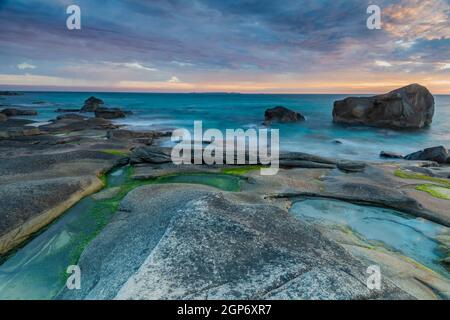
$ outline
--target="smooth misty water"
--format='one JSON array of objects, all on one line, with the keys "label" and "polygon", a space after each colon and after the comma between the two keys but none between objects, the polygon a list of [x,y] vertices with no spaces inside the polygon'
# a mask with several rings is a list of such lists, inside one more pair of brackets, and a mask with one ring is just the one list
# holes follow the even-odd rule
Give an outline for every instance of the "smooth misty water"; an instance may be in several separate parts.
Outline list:
[{"label": "smooth misty water", "polygon": [[[307,117],[306,123],[276,125],[280,130],[282,150],[303,151],[320,155],[351,159],[379,160],[378,156],[381,150],[398,152],[406,154],[427,147],[442,145],[450,147],[450,96],[436,96],[436,110],[433,124],[430,128],[417,131],[399,131],[362,127],[348,127],[332,124],[332,107],[334,101],[346,97],[342,95],[278,95],[248,94],[150,94],[128,93],[44,93],[34,92],[19,96],[4,97],[0,104],[11,104],[38,109],[39,116],[32,118],[44,121],[54,118],[57,114],[53,111],[59,108],[81,108],[83,101],[91,95],[101,98],[109,106],[119,106],[134,113],[125,119],[116,121],[135,129],[170,129],[183,127],[191,130],[194,120],[202,120],[205,129],[210,128],[229,129],[261,127],[266,108],[282,105],[302,113]],[[336,139],[342,140],[343,144],[332,143]],[[32,104],[40,101],[46,104]]]},{"label": "smooth misty water", "polygon": [[191,183],[207,185],[228,191],[236,191],[240,189],[241,178],[237,176],[221,174],[188,174],[167,176],[145,181],[135,181],[130,179],[130,173],[128,167],[114,171],[107,176],[107,188],[122,187],[121,192],[110,199],[96,200],[91,196],[85,198],[79,202],[58,219],[11,255],[5,258],[3,264],[0,264],[0,300],[9,299],[50,299],[56,296],[66,282],[66,270],[68,266],[76,263],[85,246],[106,226],[115,213],[120,201],[127,192],[140,185],[156,183]]},{"label": "smooth misty water", "polygon": [[436,237],[443,234],[450,235],[450,230],[446,227],[427,220],[406,215],[393,210],[367,206],[362,206],[334,200],[314,199],[309,199],[296,202],[291,209],[291,213],[300,218],[318,224],[322,224],[331,226],[335,225],[347,227],[368,241],[374,243],[381,243],[387,247],[407,256],[450,279],[450,274],[439,261],[446,256],[439,248],[439,244]]}]

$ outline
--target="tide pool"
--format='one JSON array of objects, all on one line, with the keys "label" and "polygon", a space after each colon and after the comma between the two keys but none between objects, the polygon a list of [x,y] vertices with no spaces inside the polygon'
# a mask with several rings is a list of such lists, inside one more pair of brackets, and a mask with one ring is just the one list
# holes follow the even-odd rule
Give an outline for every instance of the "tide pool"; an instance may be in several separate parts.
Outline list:
[{"label": "tide pool", "polygon": [[336,225],[348,228],[370,243],[381,244],[390,249],[400,253],[441,274],[450,279],[450,273],[439,261],[447,256],[440,248],[439,236],[450,236],[450,229],[446,227],[421,218],[417,218],[389,209],[367,206],[363,206],[335,200],[315,199],[308,199],[294,203],[290,212],[297,217],[313,223],[331,226]]}]

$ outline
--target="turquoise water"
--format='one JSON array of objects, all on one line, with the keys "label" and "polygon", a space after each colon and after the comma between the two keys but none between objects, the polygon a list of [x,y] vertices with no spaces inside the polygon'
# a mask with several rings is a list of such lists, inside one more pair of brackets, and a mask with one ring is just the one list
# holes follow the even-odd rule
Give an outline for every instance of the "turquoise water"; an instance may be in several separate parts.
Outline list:
[{"label": "turquoise water", "polygon": [[[192,128],[194,120],[202,120],[205,129],[210,128],[228,129],[261,127],[265,109],[279,105],[285,106],[303,114],[308,118],[305,123],[279,125],[275,127],[280,129],[281,141],[281,148],[285,150],[310,152],[320,155],[351,159],[372,160],[379,160],[378,155],[381,150],[408,153],[427,147],[438,145],[450,146],[450,96],[436,96],[436,111],[433,124],[430,128],[418,131],[398,131],[361,127],[346,127],[332,124],[332,109],[334,101],[345,97],[345,95],[275,95],[253,94],[152,94],[130,93],[93,93],[31,92],[21,96],[4,97],[0,104],[11,104],[38,109],[39,116],[33,118],[44,121],[51,119],[58,115],[53,111],[59,108],[80,108],[87,97],[94,95],[104,100],[107,105],[121,107],[134,113],[125,119],[116,121],[135,129],[155,129]],[[337,138],[344,144],[332,143]],[[33,102],[46,102],[43,104],[33,104]]]},{"label": "turquoise water", "polygon": [[334,200],[314,199],[295,202],[291,209],[291,213],[300,218],[316,224],[345,226],[373,244],[381,243],[385,246],[410,258],[450,279],[450,273],[439,261],[447,256],[440,248],[440,244],[437,238],[441,235],[450,235],[450,229],[446,227],[427,220],[406,215],[393,210],[367,206],[362,206]]}]

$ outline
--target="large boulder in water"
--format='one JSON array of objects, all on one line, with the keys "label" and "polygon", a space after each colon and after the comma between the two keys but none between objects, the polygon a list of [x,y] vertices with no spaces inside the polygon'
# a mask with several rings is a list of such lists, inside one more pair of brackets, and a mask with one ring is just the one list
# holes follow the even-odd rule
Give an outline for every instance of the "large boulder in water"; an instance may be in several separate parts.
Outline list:
[{"label": "large boulder in water", "polygon": [[418,84],[413,84],[390,92],[386,94],[369,97],[351,97],[335,102],[333,112],[333,121],[337,123],[364,125],[397,129],[416,129],[425,127],[431,124],[434,113],[434,98],[428,89]]},{"label": "large boulder in water", "polygon": [[104,101],[93,96],[91,96],[91,97],[86,100],[85,100],[83,108],[82,107],[81,112],[95,112],[97,108],[103,107],[104,105]]},{"label": "large boulder in water", "polygon": [[441,146],[437,146],[439,147],[434,147],[425,149],[405,156],[406,161],[407,160],[432,161],[442,164],[446,163],[450,163],[450,156],[449,152],[446,147]]},{"label": "large boulder in water", "polygon": [[277,106],[277,107],[271,109],[267,109],[265,112],[265,119],[264,124],[267,125],[271,124],[273,122],[285,123],[305,121],[305,117],[299,113],[286,108],[281,106]]},{"label": "large boulder in water", "polygon": [[2,113],[0,113],[0,122],[3,122],[7,120],[7,116]]}]

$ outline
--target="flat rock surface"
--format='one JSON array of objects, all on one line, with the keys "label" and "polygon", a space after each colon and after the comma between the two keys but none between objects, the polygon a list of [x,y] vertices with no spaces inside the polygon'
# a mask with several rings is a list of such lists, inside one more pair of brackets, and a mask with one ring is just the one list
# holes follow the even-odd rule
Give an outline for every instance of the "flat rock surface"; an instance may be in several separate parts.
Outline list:
[{"label": "flat rock surface", "polygon": [[267,299],[319,299],[412,298],[384,278],[381,291],[370,291],[366,285],[366,267],[352,257],[341,247],[328,240],[313,227],[296,219],[286,212],[270,205],[258,203],[244,203],[237,195],[215,191],[209,188],[190,185],[148,185],[136,189],[127,195],[114,219],[84,251],[79,262],[83,275],[82,290],[63,291],[58,298],[67,299]]}]

